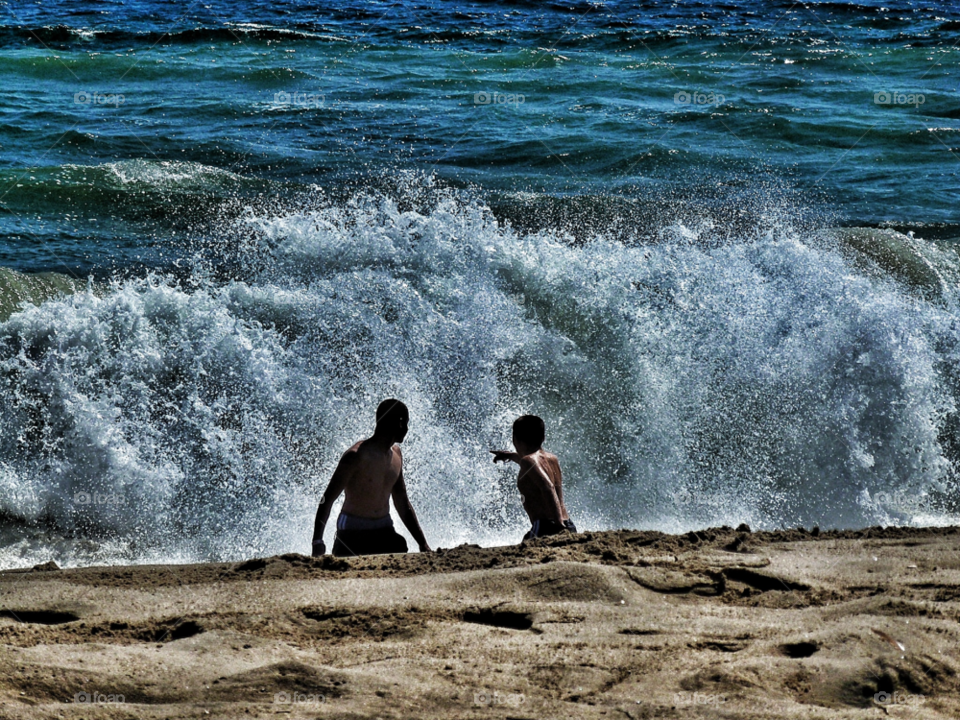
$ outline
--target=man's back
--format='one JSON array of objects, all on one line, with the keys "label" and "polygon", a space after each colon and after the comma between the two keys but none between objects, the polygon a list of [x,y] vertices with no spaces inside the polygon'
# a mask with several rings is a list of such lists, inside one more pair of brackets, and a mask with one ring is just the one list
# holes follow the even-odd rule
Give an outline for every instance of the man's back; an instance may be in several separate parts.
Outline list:
[{"label": "man's back", "polygon": [[402,472],[402,455],[399,447],[392,447],[386,452],[369,441],[361,441],[350,448],[343,456],[348,472],[344,480],[344,502],[342,511],[351,515],[364,518],[380,518],[389,514],[389,502],[392,491]]}]

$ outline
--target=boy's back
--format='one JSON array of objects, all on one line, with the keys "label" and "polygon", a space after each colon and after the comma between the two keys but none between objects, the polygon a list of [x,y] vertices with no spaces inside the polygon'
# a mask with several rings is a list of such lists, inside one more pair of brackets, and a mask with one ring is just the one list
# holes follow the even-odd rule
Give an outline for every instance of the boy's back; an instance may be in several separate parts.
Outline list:
[{"label": "boy's back", "polygon": [[[531,521],[542,520],[569,520],[569,516],[563,502],[562,483],[562,473],[557,457],[541,448],[537,451],[520,459],[520,468],[517,480],[517,486],[524,500],[524,507]],[[539,476],[545,476],[550,483],[556,496],[559,514],[557,519],[553,501],[541,482],[537,482]]]},{"label": "boy's back", "polygon": [[519,466],[517,485],[525,509],[531,522],[531,530],[524,536],[523,540],[568,531],[576,532],[576,528],[570,518],[563,501],[562,472],[557,457],[542,447],[545,431],[543,420],[536,416],[527,415],[516,419],[513,428],[513,443],[518,452],[500,451],[491,451],[494,455],[494,461],[516,461]]}]

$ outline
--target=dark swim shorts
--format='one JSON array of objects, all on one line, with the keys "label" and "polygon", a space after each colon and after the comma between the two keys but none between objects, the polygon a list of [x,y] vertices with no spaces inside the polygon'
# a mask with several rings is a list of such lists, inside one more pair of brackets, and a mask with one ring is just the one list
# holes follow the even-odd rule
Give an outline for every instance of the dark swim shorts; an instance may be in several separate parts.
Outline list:
[{"label": "dark swim shorts", "polygon": [[342,513],[338,519],[332,554],[338,557],[349,557],[363,555],[406,553],[408,549],[406,540],[394,530],[392,519],[388,516],[378,519],[360,518]]},{"label": "dark swim shorts", "polygon": [[527,540],[539,537],[544,537],[558,534],[567,531],[576,533],[577,529],[572,520],[568,519],[561,524],[551,520],[541,520],[533,521],[531,530],[526,533],[522,540]]}]

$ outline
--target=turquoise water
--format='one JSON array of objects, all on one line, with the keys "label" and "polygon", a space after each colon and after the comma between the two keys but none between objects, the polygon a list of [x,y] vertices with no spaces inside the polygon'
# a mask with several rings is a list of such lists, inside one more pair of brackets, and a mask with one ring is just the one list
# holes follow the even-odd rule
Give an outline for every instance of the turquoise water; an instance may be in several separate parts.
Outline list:
[{"label": "turquoise water", "polygon": [[[937,226],[939,234],[956,235],[960,104],[956,32],[960,27],[960,9],[940,3],[643,2],[575,3],[351,3],[330,8],[306,3],[57,3],[4,2],[0,14],[2,205],[0,263],[16,268],[90,270],[161,261],[157,242],[176,253],[185,228],[197,228],[237,195],[291,196],[316,184],[328,189],[405,169],[424,171],[455,184],[475,184],[484,190],[644,198],[689,194],[702,184],[738,186],[762,176],[789,184],[819,210],[829,209],[845,225]],[[890,104],[876,104],[875,95],[890,92]]]},{"label": "turquoise water", "polygon": [[[370,430],[373,408],[385,395],[404,398],[413,413],[406,455],[411,496],[432,544],[514,542],[526,529],[510,476],[489,463],[487,448],[505,444],[512,417],[533,411],[547,418],[548,446],[562,458],[570,512],[583,528],[648,527],[680,531],[712,524],[839,527],[957,522],[960,410],[957,238],[960,9],[935,3],[375,2],[322,7],[306,2],[105,2],[0,3],[0,260],[4,318],[0,336],[0,565],[29,564],[55,554],[59,563],[207,559],[306,549],[317,500],[341,451]],[[9,316],[15,303],[50,297],[59,287],[76,291]]]}]

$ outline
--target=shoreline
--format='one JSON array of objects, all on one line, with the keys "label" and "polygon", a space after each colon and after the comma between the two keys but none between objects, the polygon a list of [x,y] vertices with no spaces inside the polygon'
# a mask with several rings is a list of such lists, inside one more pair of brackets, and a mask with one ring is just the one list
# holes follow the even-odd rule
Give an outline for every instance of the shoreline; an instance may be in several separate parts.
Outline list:
[{"label": "shoreline", "polygon": [[750,532],[721,527],[679,535],[627,530],[550,537],[522,546],[487,548],[467,545],[434,553],[342,559],[291,554],[230,563],[0,571],[0,706],[8,718],[219,717],[485,717],[669,717],[792,718],[957,717],[960,709],[960,528],[872,528],[860,530]]},{"label": "shoreline", "polygon": [[100,565],[96,564],[60,567],[55,558],[29,567],[0,568],[0,581],[8,573],[28,573],[48,571],[72,572],[146,569],[182,569],[187,572],[216,568],[225,569],[278,560],[290,562],[299,567],[320,570],[338,567],[341,560],[350,564],[349,573],[382,570],[413,573],[430,572],[454,572],[458,570],[442,570],[443,564],[435,561],[409,561],[420,556],[443,557],[452,552],[455,557],[467,552],[492,553],[517,560],[525,556],[522,548],[571,545],[571,539],[602,542],[605,537],[622,536],[644,545],[684,547],[701,545],[721,546],[731,535],[742,542],[749,538],[755,542],[772,543],[860,539],[898,539],[920,535],[960,534],[960,525],[926,526],[869,526],[864,528],[823,530],[816,526],[809,529],[801,527],[772,530],[754,530],[744,523],[736,528],[729,526],[714,526],[682,533],[622,528],[617,530],[581,531],[573,535],[548,536],[533,543],[484,546],[473,543],[465,543],[451,548],[439,547],[429,553],[420,553],[414,548],[405,554],[336,558],[328,552],[323,558],[313,558],[305,554],[294,552],[229,561],[120,563]]}]

